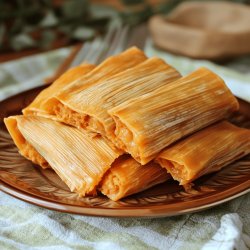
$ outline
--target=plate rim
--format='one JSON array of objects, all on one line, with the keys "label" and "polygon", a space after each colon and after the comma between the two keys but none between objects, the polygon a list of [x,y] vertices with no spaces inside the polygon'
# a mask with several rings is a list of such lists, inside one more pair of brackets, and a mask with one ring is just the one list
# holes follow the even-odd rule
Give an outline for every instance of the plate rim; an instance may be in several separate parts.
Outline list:
[{"label": "plate rim", "polygon": [[[215,193],[209,196],[210,198],[213,197],[213,201],[208,202],[204,202],[207,197],[200,198],[195,201],[199,204],[201,200],[203,205],[191,206],[187,206],[194,201],[191,200],[180,203],[182,207],[184,202],[187,207],[182,209],[172,211],[173,209],[169,211],[169,207],[177,205],[175,204],[166,204],[146,206],[135,207],[113,208],[102,207],[96,206],[97,207],[75,205],[57,202],[50,201],[45,198],[41,198],[32,194],[27,193],[8,184],[1,180],[0,181],[0,190],[7,194],[12,196],[16,198],[34,205],[59,212],[66,213],[89,216],[103,217],[126,218],[147,218],[168,217],[180,215],[202,211],[224,203],[239,197],[246,194],[250,192],[250,180],[247,181],[235,187],[223,191],[219,193]],[[228,194],[222,199],[219,198],[225,193]],[[230,192],[232,189],[236,189],[233,194]],[[138,215],[138,210],[141,212]]]},{"label": "plate rim", "polygon": [[[219,205],[234,199],[250,192],[250,180],[247,180],[242,183],[236,184],[225,190],[220,190],[207,195],[207,196],[198,197],[193,200],[181,201],[179,209],[176,209],[177,203],[154,204],[135,207],[127,206],[117,208],[86,205],[76,205],[50,200],[40,196],[22,190],[6,182],[0,178],[0,190],[14,197],[32,204],[48,209],[54,210],[60,212],[91,216],[108,217],[143,218],[147,218],[168,217],[197,212]],[[15,95],[11,96],[0,102],[0,105],[7,104],[14,99],[22,99],[22,96],[26,97],[35,93],[33,92],[39,92],[47,86],[39,86],[22,92]],[[6,117],[4,111],[0,116],[0,118]],[[191,203],[196,204],[191,206]]]}]

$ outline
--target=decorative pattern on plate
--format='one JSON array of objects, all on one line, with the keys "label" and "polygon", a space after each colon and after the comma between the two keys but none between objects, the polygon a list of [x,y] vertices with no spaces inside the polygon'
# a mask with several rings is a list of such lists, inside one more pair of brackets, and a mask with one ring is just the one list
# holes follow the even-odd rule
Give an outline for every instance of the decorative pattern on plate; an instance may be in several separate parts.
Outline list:
[{"label": "decorative pattern on plate", "polygon": [[[246,191],[250,186],[250,155],[236,162],[216,173],[205,176],[196,181],[193,189],[188,191],[182,189],[177,182],[171,181],[164,183],[145,191],[121,200],[117,202],[112,201],[103,196],[79,198],[77,194],[72,193],[64,183],[60,179],[53,170],[49,169],[44,170],[39,167],[34,165],[19,154],[17,149],[1,121],[0,122],[0,181],[10,189],[12,188],[21,192],[28,196],[35,197],[40,200],[52,202],[57,204],[70,205],[80,207],[79,213],[85,213],[81,208],[113,208],[122,210],[127,209],[149,208],[153,210],[165,206],[175,206],[176,214],[181,213],[178,209],[182,206],[191,202],[197,207],[195,201],[199,201],[206,198],[208,204],[216,199],[214,198],[209,201],[210,197],[219,196],[225,192],[225,199],[242,191]],[[0,104],[0,109],[5,111],[5,117],[18,111],[16,102],[19,102],[19,113],[24,104],[27,105],[27,100],[31,101],[37,92],[36,88],[34,92],[30,91],[9,99]],[[250,127],[250,122],[242,114],[234,115],[232,120],[239,125],[246,127]],[[69,208],[68,212],[73,212]]]}]

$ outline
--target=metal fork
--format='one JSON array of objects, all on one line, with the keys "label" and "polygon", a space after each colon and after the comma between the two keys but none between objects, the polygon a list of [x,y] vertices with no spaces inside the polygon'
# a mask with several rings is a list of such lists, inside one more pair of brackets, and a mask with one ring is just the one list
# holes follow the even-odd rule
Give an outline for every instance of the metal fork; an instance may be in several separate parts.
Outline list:
[{"label": "metal fork", "polygon": [[119,23],[114,23],[116,24],[111,24],[109,28],[107,33],[104,38],[96,37],[93,41],[85,42],[83,46],[80,49],[79,46],[73,50],[69,56],[60,66],[57,70],[54,75],[45,79],[45,84],[50,84],[60,77],[67,70],[84,62],[95,64],[98,64],[104,60],[109,56],[116,54],[124,50],[128,45],[128,38],[129,26],[123,26]]},{"label": "metal fork", "polygon": [[103,39],[99,37],[95,38],[94,40],[90,42],[86,42],[80,50],[70,65],[70,68],[78,65],[83,62],[91,63],[94,64],[98,64],[104,60],[108,57],[115,54],[119,53],[124,50],[125,47],[127,43],[127,35],[129,31],[129,27],[127,26],[122,26],[120,24],[116,25],[112,25]]}]

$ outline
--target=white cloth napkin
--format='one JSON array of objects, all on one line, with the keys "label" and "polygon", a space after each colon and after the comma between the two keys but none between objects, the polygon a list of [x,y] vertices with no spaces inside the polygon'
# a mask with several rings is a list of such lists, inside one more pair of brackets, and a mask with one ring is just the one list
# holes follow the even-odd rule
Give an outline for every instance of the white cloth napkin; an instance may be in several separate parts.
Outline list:
[{"label": "white cloth napkin", "polygon": [[234,213],[230,213],[232,214],[227,214],[221,217],[221,223],[220,227],[210,241],[207,242],[202,248],[202,250],[235,250],[233,249],[240,250],[246,250],[250,249],[250,237],[244,233],[243,234],[242,228],[243,230],[243,225],[241,220],[238,214]]}]

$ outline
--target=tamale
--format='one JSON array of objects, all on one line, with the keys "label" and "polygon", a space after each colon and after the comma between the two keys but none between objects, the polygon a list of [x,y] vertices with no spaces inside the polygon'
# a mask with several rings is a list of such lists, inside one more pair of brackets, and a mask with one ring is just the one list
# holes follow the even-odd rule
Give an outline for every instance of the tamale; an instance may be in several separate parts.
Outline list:
[{"label": "tamale", "polygon": [[[180,74],[173,68],[167,64],[162,60],[158,58],[151,58],[134,67],[113,76],[101,82],[100,84],[92,86],[82,91],[67,96],[67,105],[75,111],[71,111],[71,121],[63,121],[79,128],[83,128],[89,131],[95,132],[111,138],[114,134],[115,124],[112,118],[107,111],[112,108],[131,98],[137,97],[150,92],[160,87],[165,86],[170,82],[180,78]],[[64,108],[55,114],[61,117],[69,117],[70,110]]]},{"label": "tamale", "polygon": [[237,127],[226,121],[223,121],[203,129],[188,137],[175,143],[174,145],[167,148],[159,155],[156,161],[164,168],[166,168],[175,180],[179,181],[181,185],[185,185],[191,182],[201,176],[219,170],[225,166],[250,153],[250,130]]},{"label": "tamale", "polygon": [[[30,145],[48,162],[51,167],[68,186],[71,191],[75,191],[82,196],[93,192],[101,180],[105,172],[110,168],[112,164],[120,155],[122,151],[115,150],[106,140],[101,137],[97,137],[93,138],[89,137],[87,133],[53,120],[37,116],[14,116],[4,120],[9,130],[9,120],[16,120],[16,128],[25,140],[26,144]],[[19,141],[16,145],[20,148],[22,145],[23,141]]]},{"label": "tamale", "polygon": [[45,169],[50,167],[48,163],[36,150],[32,145],[27,142],[19,130],[17,126],[17,117],[19,116],[15,116],[13,117],[5,118],[4,121],[7,128],[14,142],[18,148],[20,154],[29,160]]},{"label": "tamale", "polygon": [[[65,123],[81,128],[85,123],[86,117],[77,112],[77,110],[74,110],[74,101],[78,102],[84,100],[84,95],[79,94],[91,86],[95,86],[102,82],[105,79],[137,65],[138,64],[146,60],[147,58],[143,52],[135,47],[132,47],[122,53],[108,58],[88,74],[70,84],[58,93],[49,99],[43,102],[42,109],[51,114],[57,116],[57,118]],[[76,95],[79,99],[76,99]]]},{"label": "tamale", "polygon": [[131,156],[125,155],[123,157],[117,160],[107,172],[104,176],[99,188],[102,193],[112,200],[116,201],[122,198],[130,195],[136,193],[140,192],[158,184],[162,183],[171,178],[165,169],[161,168],[157,163],[151,162],[143,166],[139,163],[134,160]]},{"label": "tamale", "polygon": [[124,150],[129,153],[139,162],[144,165],[157,156],[160,151],[172,143],[183,137],[211,124],[223,119],[234,111],[238,109],[238,102],[227,87],[222,79],[212,72],[205,68],[200,68],[187,76],[140,97],[129,100],[114,108],[109,111],[116,123],[115,135],[120,147]]},{"label": "tamale", "polygon": [[31,104],[24,109],[22,110],[23,114],[28,115],[32,115],[36,114],[43,115],[48,115],[46,111],[45,110],[41,110],[41,104],[48,99],[53,96],[58,92],[64,87],[79,78],[82,77],[94,69],[95,66],[90,64],[82,64],[82,65],[72,68],[67,71],[48,87],[39,93],[39,95],[35,98]]}]

